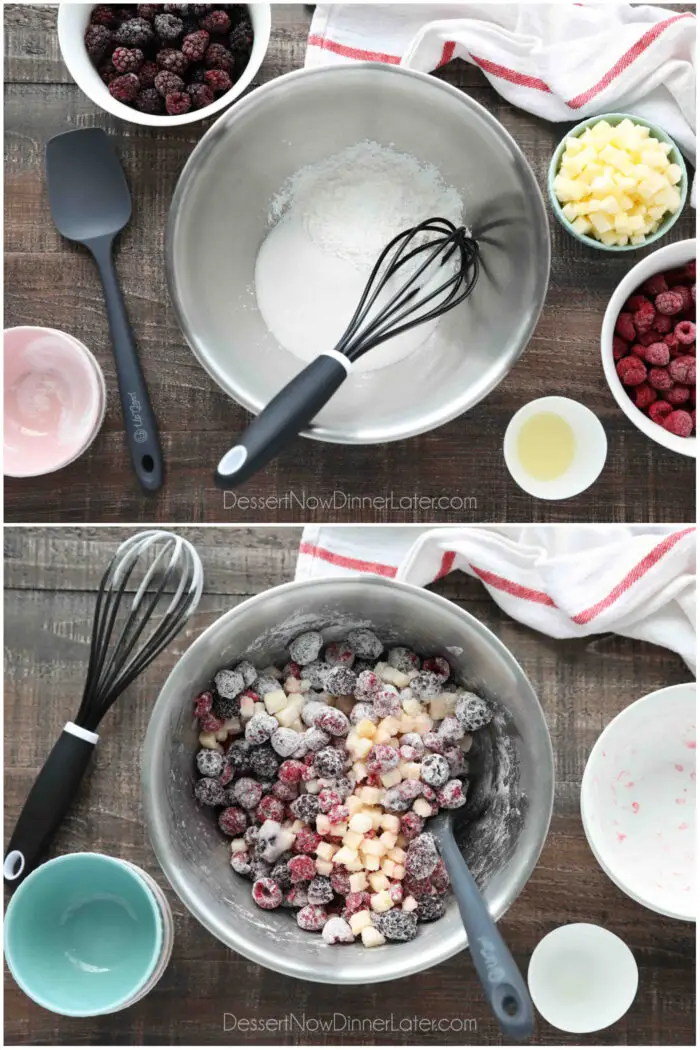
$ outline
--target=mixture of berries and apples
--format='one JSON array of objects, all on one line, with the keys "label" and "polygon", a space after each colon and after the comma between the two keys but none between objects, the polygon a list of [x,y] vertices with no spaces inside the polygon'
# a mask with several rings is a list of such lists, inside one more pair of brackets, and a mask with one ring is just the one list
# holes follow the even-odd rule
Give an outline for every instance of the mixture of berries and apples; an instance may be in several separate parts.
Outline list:
[{"label": "mixture of berries and apples", "polygon": [[353,943],[358,937],[367,948],[414,939],[419,924],[443,917],[449,878],[433,837],[424,824],[442,808],[455,809],[465,804],[471,734],[492,722],[492,704],[451,682],[451,667],[442,656],[423,659],[407,647],[388,648],[369,628],[349,630],[346,639],[325,645],[320,632],[307,631],[290,642],[288,664],[259,671],[247,660],[216,674],[211,688],[194,699],[194,712],[201,728],[194,795],[202,805],[217,808],[219,828],[231,839],[231,866],[236,873],[252,881],[252,897],[262,909],[293,908],[300,929],[320,933],[328,944]]},{"label": "mixture of berries and apples", "polygon": [[633,403],[654,422],[673,434],[682,437],[691,437],[696,431],[696,265],[693,261],[678,269],[656,274],[646,281],[627,301],[617,319],[612,349],[618,375]]},{"label": "mixture of berries and apples", "polygon": [[230,89],[247,66],[253,42],[253,31],[247,6],[226,4],[144,4],[118,5],[104,4],[93,8],[84,39],[88,54],[112,96],[119,101],[142,112],[167,117],[205,108]]}]

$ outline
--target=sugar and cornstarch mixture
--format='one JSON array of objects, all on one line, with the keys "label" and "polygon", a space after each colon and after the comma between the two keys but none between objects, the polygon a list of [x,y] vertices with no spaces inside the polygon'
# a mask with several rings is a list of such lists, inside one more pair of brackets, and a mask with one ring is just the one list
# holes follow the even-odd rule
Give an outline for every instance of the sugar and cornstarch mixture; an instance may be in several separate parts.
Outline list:
[{"label": "sugar and cornstarch mixture", "polygon": [[[291,177],[272,201],[269,217],[271,228],[260,249],[256,263],[255,282],[258,307],[267,326],[281,346],[306,362],[336,345],[354,313],[372,269],[385,246],[400,233],[432,217],[443,217],[460,226],[465,204],[456,189],[447,185],[437,167],[372,141],[364,141],[348,147],[315,164],[303,168]],[[374,370],[395,363],[423,344],[439,323],[439,319],[395,337],[364,356],[356,364],[357,370]],[[386,302],[393,291],[389,286],[382,301]]]}]

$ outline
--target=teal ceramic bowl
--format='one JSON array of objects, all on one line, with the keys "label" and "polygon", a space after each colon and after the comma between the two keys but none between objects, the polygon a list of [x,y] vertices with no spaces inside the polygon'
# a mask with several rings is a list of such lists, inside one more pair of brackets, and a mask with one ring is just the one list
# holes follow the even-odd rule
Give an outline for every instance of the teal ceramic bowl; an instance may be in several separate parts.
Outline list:
[{"label": "teal ceramic bowl", "polygon": [[156,899],[137,871],[111,857],[93,853],[76,853],[55,858],[33,871],[16,890],[5,913],[5,956],[9,969],[20,988],[35,1002],[56,1014],[83,1017],[116,1012],[137,999],[159,963],[163,946],[163,921]]},{"label": "teal ceramic bowl", "polygon": [[[685,162],[679,149],[673,140],[658,126],[637,116],[621,113],[596,115],[578,124],[564,136],[553,155],[548,172],[548,195],[551,206],[557,219],[570,235],[589,247],[608,252],[626,252],[644,249],[665,235],[675,223],[681,214],[685,205],[688,191],[688,177]],[[681,168],[682,173],[681,180],[677,187],[681,196],[681,205],[676,212],[665,217],[656,231],[646,237],[642,244],[620,246],[604,244],[595,238],[577,233],[562,212],[562,206],[559,202],[554,191],[553,182],[559,170],[567,139],[580,136],[587,128],[602,120],[614,126],[620,123],[623,119],[628,119],[635,123],[649,128],[651,137],[671,145],[670,160]]]}]

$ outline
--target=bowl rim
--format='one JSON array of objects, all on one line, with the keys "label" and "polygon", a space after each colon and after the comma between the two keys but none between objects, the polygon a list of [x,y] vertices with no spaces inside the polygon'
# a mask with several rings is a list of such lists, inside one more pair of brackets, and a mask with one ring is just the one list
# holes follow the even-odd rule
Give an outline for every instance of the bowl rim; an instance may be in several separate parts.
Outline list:
[{"label": "bowl rim", "polygon": [[[166,679],[155,703],[144,740],[141,759],[141,785],[146,826],[151,844],[162,871],[172,889],[188,910],[214,937],[247,959],[281,974],[316,983],[354,985],[367,983],[367,970],[360,967],[350,975],[340,979],[330,966],[313,975],[287,955],[274,950],[274,942],[270,941],[270,950],[263,950],[246,938],[244,927],[237,929],[213,921],[189,890],[187,881],[181,874],[167,825],[159,816],[160,798],[151,786],[160,776],[165,757],[161,743],[174,693],[168,696],[183,663],[194,661],[193,650],[227,623],[235,620],[274,595],[286,594],[312,585],[320,591],[340,585],[361,583],[371,588],[402,591],[409,597],[419,595],[434,606],[445,607],[462,618],[491,645],[528,690],[540,715],[543,731],[543,749],[547,756],[547,769],[542,771],[549,802],[539,835],[534,838],[520,876],[503,900],[501,907],[492,913],[495,920],[500,920],[522,892],[536,867],[548,834],[553,810],[555,781],[554,760],[551,738],[541,703],[529,679],[515,657],[494,633],[473,615],[447,599],[424,588],[398,580],[368,574],[360,579],[330,577],[312,580],[293,581],[273,587],[251,597],[221,615],[191,642]],[[444,940],[442,948],[429,961],[415,965],[416,954],[394,952],[392,964],[385,962],[384,971],[371,979],[376,982],[393,980],[414,974],[443,962],[467,947],[467,936],[460,923]],[[319,604],[323,603],[323,595],[319,593]]]},{"label": "bowl rim", "polygon": [[288,85],[298,79],[318,78],[322,90],[323,80],[336,76],[356,76],[367,70],[380,77],[408,77],[428,85],[436,93],[441,92],[457,99],[469,109],[475,110],[509,148],[528,174],[533,207],[532,223],[541,229],[539,256],[546,271],[540,302],[523,334],[517,353],[503,364],[477,399],[454,400],[448,413],[422,420],[419,425],[394,426],[390,434],[378,434],[362,439],[352,433],[341,434],[327,426],[311,425],[298,433],[303,437],[332,444],[349,445],[371,445],[403,440],[434,430],[452,421],[488,397],[515,365],[528,347],[545,306],[551,272],[551,239],[545,199],[534,171],[519,144],[500,121],[470,95],[430,74],[396,65],[359,61],[316,67],[304,67],[274,78],[239,100],[216,120],[194,147],[180,173],[172,196],[166,227],[164,247],[166,276],[169,294],[179,328],[197,361],[222,391],[256,417],[265,406],[264,401],[256,402],[241,390],[234,375],[222,373],[209,359],[187,318],[178,293],[175,262],[175,242],[186,195],[197,173],[197,165],[206,161],[228,130],[230,122],[234,122],[264,98],[286,92]]},{"label": "bowl rim", "polygon": [[254,2],[246,5],[250,10],[254,31],[253,47],[247,64],[241,75],[231,88],[207,107],[180,115],[156,115],[144,113],[125,105],[112,97],[96,75],[96,80],[105,90],[101,92],[93,77],[85,74],[73,45],[75,36],[72,13],[91,9],[96,5],[62,2],[58,4],[57,32],[61,57],[75,83],[86,96],[103,111],[132,124],[164,129],[169,126],[190,124],[207,119],[231,104],[248,88],[263,62],[269,47],[272,19],[271,4]]},{"label": "bowl rim", "polygon": [[[160,907],[153,891],[141,877],[137,867],[109,854],[92,851],[83,851],[61,854],[42,863],[30,873],[14,891],[6,910],[4,948],[7,964],[14,980],[24,993],[34,1002],[53,1013],[62,1016],[85,1018],[110,1014],[127,1008],[141,988],[146,986],[162,958],[165,934],[164,922]],[[149,962],[128,994],[103,1006],[96,1010],[84,1011],[62,1007],[35,993],[22,975],[18,975],[7,929],[8,917],[12,923],[12,909],[21,906],[15,903],[21,899],[26,887],[46,875],[46,869],[60,865],[67,866],[81,862],[85,858],[97,859],[107,867],[127,872],[135,886],[139,888],[153,915],[156,934]]]},{"label": "bowl rim", "polygon": [[[549,200],[556,218],[568,233],[583,244],[598,250],[620,253],[643,250],[668,233],[681,215],[687,200],[688,186],[688,176],[686,163],[682,153],[676,142],[658,125],[644,118],[628,113],[611,112],[596,115],[585,119],[574,126],[561,140],[554,151],[548,169],[547,183]],[[562,207],[554,192],[553,181],[557,173],[566,142],[568,138],[577,137],[593,124],[604,120],[616,124],[621,123],[625,118],[648,128],[656,138],[671,145],[675,153],[674,161],[681,169],[681,203],[676,212],[663,219],[659,228],[639,245],[605,245],[597,239],[584,234],[577,233],[563,214]]]},{"label": "bowl rim", "polygon": [[[696,238],[687,238],[661,246],[638,261],[621,280],[611,295],[606,308],[601,327],[600,344],[603,369],[609,387],[618,405],[630,421],[647,437],[669,450],[694,459],[697,455],[697,436],[685,438],[669,433],[646,417],[628,397],[616,371],[612,351],[612,338],[616,321],[622,306],[633,290],[646,279],[639,276],[640,272],[649,270],[649,275],[660,272],[663,267],[662,263],[665,256],[674,255],[686,249],[690,260],[696,258]],[[652,260],[656,260],[654,269],[649,269]]]},{"label": "bowl rim", "polygon": [[633,710],[645,707],[652,707],[667,700],[670,695],[681,695],[687,692],[697,695],[697,683],[690,681],[660,688],[644,695],[624,708],[606,725],[597,738],[589,754],[581,780],[580,797],[580,809],[582,824],[589,847],[601,869],[616,886],[631,899],[655,913],[683,921],[696,922],[696,914],[690,915],[681,911],[662,907],[651,903],[643,895],[631,890],[609,865],[596,841],[591,826],[591,815],[594,809],[592,798],[593,765],[606,743],[630,715]]}]

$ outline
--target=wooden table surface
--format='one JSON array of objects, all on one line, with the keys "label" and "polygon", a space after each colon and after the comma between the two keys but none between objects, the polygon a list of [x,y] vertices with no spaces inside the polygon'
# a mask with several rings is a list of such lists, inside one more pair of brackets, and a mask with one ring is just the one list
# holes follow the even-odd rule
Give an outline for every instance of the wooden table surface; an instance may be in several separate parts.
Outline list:
[{"label": "wooden table surface", "polygon": [[[5,326],[42,324],[74,332],[96,353],[105,371],[109,393],[105,426],[91,450],[68,469],[42,479],[6,480],[6,520],[38,522],[227,522],[325,520],[408,521],[689,521],[695,516],[694,461],[671,453],[645,438],[623,415],[609,392],[599,360],[599,331],[608,297],[640,253],[619,256],[584,248],[551,219],[553,259],[548,301],[528,349],[499,388],[469,413],[431,433],[399,443],[347,448],[303,440],[241,489],[237,504],[213,487],[211,469],[247,420],[247,413],[223,394],[198,364],[179,331],[167,294],[163,255],[163,233],[171,195],[184,163],[211,120],[160,131],[123,122],[100,111],[73,83],[59,56],[54,8],[5,3]],[[60,239],[49,214],[43,172],[43,146],[53,134],[85,126],[102,126],[114,136],[134,197],[134,217],[120,240],[117,262],[161,432],[167,468],[167,482],[157,497],[142,495],[132,475],[124,440],[104,308],[95,268],[86,251]],[[502,459],[502,438],[509,419],[522,404],[544,394],[566,395],[584,402],[603,420],[610,451],[603,475],[586,494],[557,504],[533,500],[512,482]],[[461,88],[497,116],[522,147],[543,188],[553,148],[570,125],[552,125],[506,104],[476,68],[456,60],[438,74]],[[274,6],[272,40],[256,85],[302,66],[311,9],[295,4]],[[694,235],[693,213],[689,206],[665,241]],[[458,510],[441,509],[435,499],[458,495]]]},{"label": "wooden table surface", "polygon": [[[122,1013],[95,1020],[60,1019],[33,1004],[6,978],[5,1041],[12,1045],[191,1044],[500,1044],[499,1033],[485,1008],[467,955],[461,955],[419,976],[367,988],[317,986],[280,976],[246,961],[223,946],[201,927],[173,894],[159,870],[144,829],[139,788],[139,753],[152,706],[167,672],[197,634],[215,618],[250,595],[293,578],[299,529],[265,526],[258,529],[182,529],[202,553],[206,585],[200,609],[176,643],[121,698],[105,720],[93,770],[52,848],[52,854],[91,849],[126,858],[146,868],[164,888],[175,913],[175,953],[162,981],[145,1000]],[[633,950],[640,969],[639,993],[625,1019],[592,1037],[567,1037],[539,1020],[534,1043],[538,1045],[695,1045],[695,927],[658,916],[625,897],[601,871],[586,843],[579,815],[579,785],[587,756],[601,730],[617,712],[644,693],[691,677],[679,658],[663,649],[614,636],[555,642],[511,620],[493,604],[478,581],[454,572],[436,588],[485,622],[513,652],[538,691],[550,729],[556,760],[556,794],[551,830],[537,869],[500,926],[523,970],[536,943],[553,928],[571,920],[602,924],[620,935]],[[5,820],[8,837],[30,786],[65,721],[74,716],[85,673],[95,589],[107,560],[125,530],[6,528]],[[224,1031],[224,1013],[236,1015],[249,1030]],[[407,1034],[399,1027],[416,1016],[432,1027]],[[352,1035],[347,1017],[364,1026]],[[321,1024],[334,1025],[326,1035]]]}]

